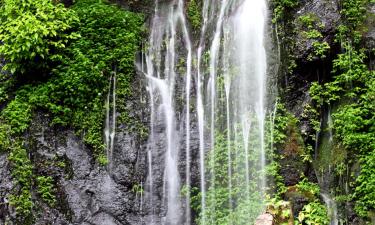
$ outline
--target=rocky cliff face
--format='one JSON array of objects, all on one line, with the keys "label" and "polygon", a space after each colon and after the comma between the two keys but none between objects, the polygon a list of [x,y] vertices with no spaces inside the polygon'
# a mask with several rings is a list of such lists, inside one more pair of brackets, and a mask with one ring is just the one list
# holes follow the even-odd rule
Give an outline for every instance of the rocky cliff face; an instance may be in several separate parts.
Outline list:
[{"label": "rocky cliff face", "polygon": [[[316,134],[311,126],[308,122],[309,118],[306,115],[305,106],[312,105],[312,100],[309,94],[309,90],[311,83],[315,81],[324,83],[333,80],[332,66],[332,62],[336,55],[342,53],[341,47],[335,39],[335,35],[339,24],[342,23],[340,13],[340,6],[338,1],[307,0],[302,2],[292,14],[291,25],[286,31],[286,34],[292,36],[293,43],[289,42],[285,45],[290,49],[288,58],[293,60],[292,72],[286,71],[283,75],[279,75],[280,85],[283,90],[281,97],[285,99],[287,108],[292,114],[298,118],[299,124],[298,130],[306,145],[317,146],[311,162],[304,161],[296,154],[290,154],[283,149],[278,152],[283,156],[280,162],[281,168],[280,174],[284,177],[285,185],[289,188],[285,196],[286,200],[291,201],[294,215],[298,217],[298,213],[308,201],[308,197],[300,194],[292,188],[296,184],[302,180],[297,173],[302,174],[307,177],[309,181],[319,184],[322,191],[326,191],[332,188],[343,189],[342,183],[343,179],[331,174],[327,172],[321,175],[317,168],[320,166],[319,154],[322,154],[319,149],[323,139],[325,138],[323,132]],[[324,57],[311,56],[314,51],[313,43],[316,39],[306,37],[305,29],[301,24],[301,17],[306,16],[313,18],[314,23],[320,24],[316,27],[312,24],[310,29],[317,29],[322,36],[318,38],[320,42],[327,42],[330,47],[327,51]],[[337,206],[339,213],[345,214],[346,220],[345,224],[365,224],[354,211],[354,203],[350,202],[349,203]],[[361,45],[367,49],[373,49],[375,28],[373,24],[373,19],[370,15],[364,25],[366,27]],[[327,115],[330,109],[326,108],[320,112],[320,121],[321,125],[328,123]],[[368,50],[368,63],[369,68],[373,68],[374,51]],[[349,173],[358,174],[358,168],[354,165],[352,165]],[[372,16],[375,12],[373,4],[366,10]],[[317,143],[308,137],[316,135],[318,139]],[[323,154],[338,154],[330,152],[335,150],[332,148]],[[345,182],[353,182],[353,177]],[[284,61],[284,65],[291,62]],[[324,202],[323,195],[320,200]]]},{"label": "rocky cliff face", "polygon": [[[32,191],[35,205],[35,224],[114,224],[141,224],[140,205],[139,193],[133,188],[145,179],[145,142],[138,133],[134,132],[130,124],[119,124],[115,139],[114,154],[111,170],[101,166],[94,159],[91,149],[85,146],[72,129],[57,127],[51,127],[49,118],[39,111],[35,116],[26,138],[31,160],[34,166],[35,174],[39,174],[52,177],[56,186],[56,193],[57,199],[56,204],[52,207],[43,202],[38,193]],[[8,154],[2,153],[0,161],[1,165],[0,194],[1,198],[0,213],[0,224],[18,224],[15,219],[14,209],[8,205],[8,195],[14,186],[10,173],[9,163],[6,158]],[[127,99],[127,105],[131,111],[130,117],[147,125],[147,107],[140,102],[140,98],[144,95],[142,85],[137,78],[134,87],[136,99]]]}]

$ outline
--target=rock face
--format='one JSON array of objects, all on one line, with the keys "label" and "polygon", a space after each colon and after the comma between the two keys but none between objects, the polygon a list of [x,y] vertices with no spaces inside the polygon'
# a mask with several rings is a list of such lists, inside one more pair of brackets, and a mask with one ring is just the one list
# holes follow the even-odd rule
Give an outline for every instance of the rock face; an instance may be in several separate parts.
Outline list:
[{"label": "rock face", "polygon": [[47,129],[43,129],[38,133],[35,129],[36,145],[36,156],[41,164],[50,157],[56,157],[63,159],[67,162],[63,169],[51,167],[39,167],[39,174],[52,174],[59,188],[58,210],[49,209],[44,212],[41,218],[37,218],[36,224],[44,224],[54,222],[58,224],[91,224],[100,225],[105,224],[112,225],[129,224],[138,213],[139,200],[132,188],[143,174],[142,167],[137,168],[138,156],[143,156],[137,152],[142,151],[142,146],[136,145],[137,141],[135,137],[131,135],[123,133],[119,133],[116,139],[115,154],[116,159],[113,163],[113,169],[111,170],[98,166],[91,154],[91,152],[72,131],[68,130],[62,131],[55,131]]},{"label": "rock face", "polygon": [[9,208],[8,204],[9,198],[8,200],[7,196],[11,191],[13,187],[13,184],[10,172],[9,162],[7,160],[7,154],[4,153],[0,155],[0,224],[4,224],[14,212],[13,210]]},{"label": "rock face", "polygon": [[267,213],[265,214],[263,214],[257,217],[256,221],[254,225],[274,225],[274,219],[272,215]]},{"label": "rock face", "polygon": [[[308,15],[315,19],[317,23],[323,36],[323,41],[327,41],[331,46],[333,43],[335,30],[339,23],[340,17],[338,5],[336,1],[329,0],[325,1],[319,0],[309,0],[304,4],[302,5],[300,9],[296,14],[296,19],[295,23],[298,24],[300,16]],[[312,41],[305,40],[303,36],[303,32],[298,32],[296,40],[297,44],[294,53],[297,59],[302,60],[306,63],[309,53],[313,52]]]}]

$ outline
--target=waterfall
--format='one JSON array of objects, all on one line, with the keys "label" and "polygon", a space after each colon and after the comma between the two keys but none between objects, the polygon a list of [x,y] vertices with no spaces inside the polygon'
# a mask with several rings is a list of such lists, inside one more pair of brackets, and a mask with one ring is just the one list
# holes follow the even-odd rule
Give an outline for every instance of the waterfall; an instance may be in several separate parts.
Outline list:
[{"label": "waterfall", "polygon": [[314,163],[316,173],[319,184],[321,188],[321,197],[327,208],[328,214],[330,221],[330,225],[338,225],[343,223],[342,220],[343,217],[342,212],[339,212],[337,203],[334,198],[335,190],[337,188],[335,178],[335,168],[340,157],[335,149],[335,141],[333,137],[333,121],[331,115],[331,109],[329,106],[321,119],[321,131],[319,136],[319,140],[316,144],[318,148],[316,151],[317,152],[316,159]]},{"label": "waterfall", "polygon": [[106,120],[104,133],[105,137],[106,152],[106,156],[108,161],[108,170],[111,171],[112,169],[112,163],[115,134],[116,134],[116,72],[113,72],[110,78],[109,84],[109,88],[107,96],[106,104],[105,109],[106,107]]},{"label": "waterfall", "polygon": [[[193,224],[195,219],[198,224],[214,224],[220,220],[226,220],[230,224],[247,224],[258,216],[264,208],[263,201],[267,183],[264,173],[266,162],[264,138],[266,94],[267,62],[265,46],[265,29],[267,21],[267,9],[266,0],[223,0],[219,1],[207,0],[203,1],[201,30],[196,41],[190,33],[190,26],[185,14],[186,5],[183,0],[160,1],[156,0],[148,46],[141,69],[147,81],[147,87],[151,112],[150,129],[147,153],[148,166],[144,202],[149,205],[147,213],[150,217],[149,224]],[[199,205],[198,209],[192,207],[193,187],[199,188]],[[226,210],[223,218],[215,213],[221,210]],[[222,191],[228,193],[222,202]],[[191,209],[195,210],[195,218],[192,218]],[[196,173],[201,178],[192,180]]]}]

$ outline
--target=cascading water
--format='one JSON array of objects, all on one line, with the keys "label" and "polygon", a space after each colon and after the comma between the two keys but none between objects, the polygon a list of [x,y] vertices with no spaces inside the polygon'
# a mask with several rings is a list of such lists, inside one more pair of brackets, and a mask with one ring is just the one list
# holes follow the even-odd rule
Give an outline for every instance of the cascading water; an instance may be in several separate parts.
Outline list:
[{"label": "cascading water", "polygon": [[319,184],[321,188],[320,192],[321,197],[325,204],[327,208],[330,221],[330,225],[336,225],[343,224],[342,220],[343,214],[338,212],[338,206],[335,200],[332,196],[335,194],[334,189],[337,188],[335,178],[335,168],[339,158],[341,157],[335,152],[335,145],[333,135],[333,123],[331,115],[331,110],[329,107],[323,118],[321,118],[321,129],[322,131],[316,144],[317,148],[316,152],[317,152],[315,164],[315,168]]},{"label": "cascading water", "polygon": [[[224,219],[230,224],[249,224],[262,212],[264,193],[266,186],[264,171],[266,161],[264,140],[266,71],[265,30],[267,19],[266,0],[223,0],[219,1],[205,0],[203,6],[200,38],[196,48],[192,43],[184,10],[185,5],[183,0],[173,0],[168,2],[156,1],[151,33],[145,59],[146,67],[143,71],[148,82],[147,86],[150,97],[151,125],[148,147],[148,176],[146,184],[145,200],[150,206],[146,214],[150,215],[149,224],[193,224],[191,209],[192,186],[200,189],[199,213],[195,216],[199,224],[213,224]],[[192,181],[194,167],[198,167],[200,179]],[[198,146],[191,146],[194,138],[199,139]],[[214,212],[226,209],[224,217]],[[196,129],[198,137],[192,137],[191,133]],[[153,162],[164,162],[162,167]],[[223,191],[228,194],[222,199]],[[154,205],[161,205],[157,209]]]},{"label": "cascading water", "polygon": [[112,169],[112,160],[114,144],[116,123],[116,73],[114,72],[110,78],[110,83],[109,87],[110,87],[107,95],[106,106],[106,120],[104,133],[105,137],[106,153],[107,158],[109,163],[108,166],[109,171],[113,170]]}]

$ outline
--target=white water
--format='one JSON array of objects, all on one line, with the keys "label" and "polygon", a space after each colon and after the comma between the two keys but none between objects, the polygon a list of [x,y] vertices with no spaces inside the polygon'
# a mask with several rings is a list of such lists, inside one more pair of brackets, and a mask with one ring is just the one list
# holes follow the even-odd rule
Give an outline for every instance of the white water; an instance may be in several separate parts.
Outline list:
[{"label": "white water", "polygon": [[[340,216],[338,211],[338,207],[336,202],[333,197],[334,191],[337,187],[335,185],[335,173],[333,169],[336,166],[335,161],[336,156],[334,150],[335,145],[333,137],[333,121],[331,115],[331,110],[329,107],[324,117],[325,118],[321,118],[321,128],[322,132],[317,135],[316,145],[318,149],[316,151],[317,153],[316,158],[318,158],[318,164],[320,167],[316,172],[319,184],[321,188],[321,196],[327,208],[328,212],[328,216],[330,220],[330,225],[338,225]],[[328,158],[324,160],[324,158]]]},{"label": "white water", "polygon": [[[200,175],[199,183],[193,185],[200,187],[200,224],[208,224],[218,219],[212,215],[208,216],[205,211],[212,211],[216,206],[209,193],[215,192],[216,174],[215,167],[207,168],[208,159],[215,164],[215,155],[221,149],[216,149],[216,135],[221,133],[225,134],[226,145],[225,149],[228,169],[226,189],[229,193],[230,211],[236,211],[234,202],[242,201],[242,197],[247,196],[248,201],[262,202],[262,195],[267,185],[265,177],[262,172],[265,167],[264,133],[266,72],[265,29],[267,18],[266,0],[204,0],[202,8],[202,21],[198,47],[193,47],[184,8],[186,4],[183,0],[174,0],[162,3],[156,0],[155,13],[152,23],[151,32],[145,59],[147,68],[141,67],[146,77],[151,109],[150,132],[147,157],[148,161],[147,195],[146,200],[151,208],[149,214],[156,215],[154,195],[162,194],[159,207],[161,212],[162,224],[192,224],[190,187],[192,186],[192,159],[199,157],[198,164]],[[193,126],[198,132],[199,145],[196,154],[192,156],[192,136]],[[262,211],[262,207],[249,210],[248,219],[252,218]],[[238,193],[238,188],[246,188],[246,194]],[[160,130],[160,126],[165,138],[160,141]],[[163,154],[154,151],[164,146]],[[164,162],[164,166],[153,163],[161,160]],[[156,167],[163,167],[163,172],[158,172]],[[181,195],[182,186],[187,191]],[[255,191],[260,193],[254,197]],[[180,161],[183,154],[184,162]]]},{"label": "white water", "polygon": [[104,133],[105,136],[106,154],[108,162],[108,170],[111,171],[112,169],[112,163],[115,134],[116,134],[116,73],[114,72],[110,78],[109,84],[109,88],[107,96],[106,105],[106,121]]},{"label": "white water", "polygon": [[338,217],[337,206],[336,202],[332,199],[330,195],[326,193],[321,193],[322,198],[326,205],[328,210],[328,215],[330,219],[330,225],[338,225]]}]

